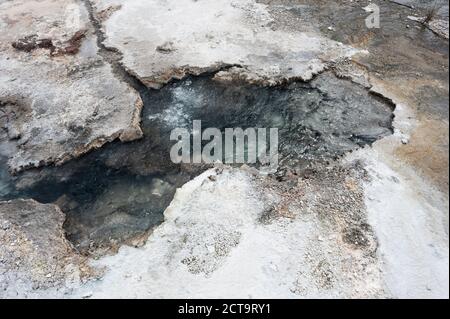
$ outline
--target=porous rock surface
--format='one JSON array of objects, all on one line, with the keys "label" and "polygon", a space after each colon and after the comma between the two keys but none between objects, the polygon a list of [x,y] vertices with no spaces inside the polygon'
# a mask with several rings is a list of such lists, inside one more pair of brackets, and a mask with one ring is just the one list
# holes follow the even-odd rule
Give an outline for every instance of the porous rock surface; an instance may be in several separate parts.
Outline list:
[{"label": "porous rock surface", "polygon": [[32,200],[17,200],[6,202],[0,202],[0,298],[6,297],[11,298],[31,296],[35,290],[66,287],[73,285],[77,285],[84,279],[90,276],[90,267],[86,266],[82,257],[78,255],[66,238],[63,229],[63,224],[65,220],[65,215],[56,205],[44,205]]}]

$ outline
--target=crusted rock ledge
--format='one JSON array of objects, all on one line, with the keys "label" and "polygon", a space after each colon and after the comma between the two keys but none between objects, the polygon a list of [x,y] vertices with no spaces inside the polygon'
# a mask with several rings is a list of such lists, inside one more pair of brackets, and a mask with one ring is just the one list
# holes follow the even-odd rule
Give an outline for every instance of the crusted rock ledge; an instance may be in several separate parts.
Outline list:
[{"label": "crusted rock ledge", "polygon": [[0,8],[3,14],[0,20],[1,27],[9,30],[0,34],[0,107],[1,115],[0,124],[6,133],[1,139],[4,143],[7,138],[12,141],[15,147],[7,154],[11,171],[18,172],[28,168],[54,164],[60,164],[77,157],[116,139],[126,142],[142,137],[140,126],[140,112],[142,108],[142,102],[137,92],[115,75],[111,66],[100,56],[95,33],[89,19],[87,10],[83,3],[74,0],[62,1],[45,0],[41,1],[26,0],[2,2]]},{"label": "crusted rock ledge", "polygon": [[[123,55],[122,64],[127,71],[134,75],[149,87],[158,88],[174,79],[179,79],[189,75],[198,75],[205,72],[220,71],[224,66],[233,67],[218,74],[220,80],[237,79],[265,85],[276,85],[293,79],[308,80],[325,69],[329,63],[354,54],[357,50],[314,34],[272,29],[272,19],[265,5],[257,3],[253,0],[234,1],[230,0],[204,1],[180,0],[156,1],[89,0],[96,13],[97,19],[101,23],[106,46],[120,51]],[[130,20],[140,22],[129,24]],[[104,12],[109,12],[106,19]]]}]

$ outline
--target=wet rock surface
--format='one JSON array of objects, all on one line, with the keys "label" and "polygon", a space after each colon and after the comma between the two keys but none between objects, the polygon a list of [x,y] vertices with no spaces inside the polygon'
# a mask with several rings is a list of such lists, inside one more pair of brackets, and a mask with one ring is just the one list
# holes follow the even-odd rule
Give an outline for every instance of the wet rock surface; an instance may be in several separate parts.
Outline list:
[{"label": "wet rock surface", "polygon": [[[370,1],[336,1],[332,0],[322,1],[308,0],[296,1],[284,0],[268,1],[262,0],[258,2],[270,5],[269,10],[274,20],[273,28],[295,30],[302,32],[320,32],[331,39],[371,52],[367,55],[354,55],[352,60],[369,81],[364,84],[410,109],[415,113],[409,117],[418,119],[420,128],[414,132],[414,141],[399,148],[398,153],[402,160],[412,165],[428,178],[438,185],[440,190],[448,193],[448,168],[449,164],[448,151],[448,106],[449,102],[448,51],[448,41],[438,36],[420,22],[411,21],[408,17],[414,16],[420,18],[424,18],[431,9],[437,8],[436,18],[448,20],[448,1],[400,1],[408,4],[408,6],[400,5],[389,1],[379,2],[381,23],[380,29],[369,29],[364,25],[367,14],[362,8],[368,5]],[[407,126],[413,130],[414,123]]]}]

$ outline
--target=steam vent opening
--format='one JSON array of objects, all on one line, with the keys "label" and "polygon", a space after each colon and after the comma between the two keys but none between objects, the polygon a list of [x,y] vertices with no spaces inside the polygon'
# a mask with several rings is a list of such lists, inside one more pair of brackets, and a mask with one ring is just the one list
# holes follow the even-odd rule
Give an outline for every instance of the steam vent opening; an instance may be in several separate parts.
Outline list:
[{"label": "steam vent opening", "polygon": [[56,203],[67,216],[65,227],[68,238],[80,252],[87,253],[118,246],[125,243],[135,243],[163,221],[163,213],[172,200],[177,189],[206,169],[207,165],[175,164],[170,161],[170,150],[175,142],[170,140],[171,131],[176,128],[192,128],[193,120],[201,120],[203,128],[259,128],[279,128],[280,171],[287,168],[300,170],[321,163],[334,160],[351,151],[370,144],[392,133],[393,105],[387,101],[372,94],[365,88],[346,80],[340,79],[329,73],[324,73],[309,83],[297,82],[277,87],[264,87],[234,83],[221,83],[208,76],[195,77],[172,83],[159,90],[149,90],[141,93],[144,103],[142,118],[143,139],[126,144],[115,142],[59,167],[48,167],[37,170],[31,170],[14,177],[8,175],[5,159],[0,170],[0,200],[8,200],[16,198],[32,198],[42,203]]}]

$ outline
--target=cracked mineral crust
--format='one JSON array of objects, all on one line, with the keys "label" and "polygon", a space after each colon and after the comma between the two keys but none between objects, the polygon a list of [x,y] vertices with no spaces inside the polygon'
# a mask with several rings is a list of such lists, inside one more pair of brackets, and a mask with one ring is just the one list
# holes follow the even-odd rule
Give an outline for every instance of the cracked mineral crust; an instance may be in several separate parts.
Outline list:
[{"label": "cracked mineral crust", "polygon": [[0,114],[2,118],[0,123],[15,147],[8,153],[10,170],[15,172],[32,167],[37,167],[49,164],[59,164],[83,154],[108,142],[118,138],[124,142],[140,138],[142,134],[140,127],[140,112],[142,105],[139,95],[126,83],[116,77],[111,66],[100,56],[95,33],[86,8],[82,2],[73,0],[64,1],[48,0],[36,1],[30,0],[2,1],[0,5],[0,29],[9,31],[0,33]]},{"label": "cracked mineral crust", "polygon": [[[265,5],[257,3],[253,0],[231,1],[233,0],[197,1],[190,0],[146,1],[104,0],[90,0],[105,35],[105,45],[123,53],[123,66],[149,87],[158,88],[173,79],[178,79],[190,74],[198,75],[205,72],[220,71],[216,78],[224,81],[235,80],[273,85],[296,79],[309,80],[316,74],[324,70],[330,62],[353,55],[357,50],[314,34],[276,30],[272,25],[273,20]],[[106,20],[104,12],[111,12]]]},{"label": "cracked mineral crust", "polygon": [[376,240],[368,226],[364,226],[363,196],[356,165],[350,164],[345,167],[312,174],[308,180],[293,181],[292,187],[283,186],[278,182],[262,179],[258,172],[250,168],[232,169],[228,167],[217,167],[206,172],[180,188],[171,204],[165,212],[165,222],[151,234],[146,244],[139,250],[128,247],[122,248],[118,254],[99,261],[95,266],[108,266],[110,270],[101,281],[89,284],[76,293],[83,295],[85,290],[94,291],[93,298],[113,297],[118,298],[128,298],[134,294],[155,298],[211,297],[218,298],[229,295],[244,298],[314,298],[331,296],[345,298],[374,298],[389,295],[383,290],[378,261],[373,254],[376,249]]}]

